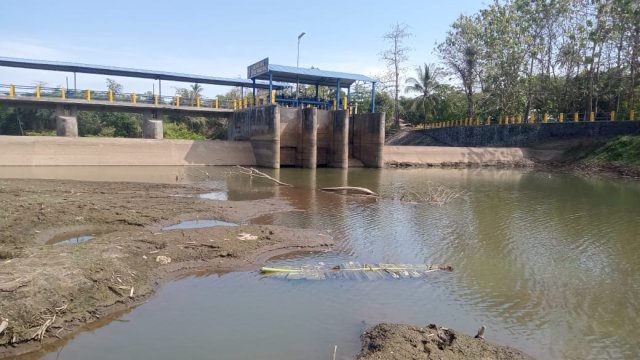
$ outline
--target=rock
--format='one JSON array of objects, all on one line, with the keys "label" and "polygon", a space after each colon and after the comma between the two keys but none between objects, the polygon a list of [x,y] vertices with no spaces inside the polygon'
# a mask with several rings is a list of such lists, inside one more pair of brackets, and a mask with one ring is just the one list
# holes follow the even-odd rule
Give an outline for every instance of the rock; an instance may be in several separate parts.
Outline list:
[{"label": "rock", "polygon": [[163,265],[167,264],[171,262],[171,258],[167,256],[166,256],[161,255],[156,257],[156,262],[161,264]]}]

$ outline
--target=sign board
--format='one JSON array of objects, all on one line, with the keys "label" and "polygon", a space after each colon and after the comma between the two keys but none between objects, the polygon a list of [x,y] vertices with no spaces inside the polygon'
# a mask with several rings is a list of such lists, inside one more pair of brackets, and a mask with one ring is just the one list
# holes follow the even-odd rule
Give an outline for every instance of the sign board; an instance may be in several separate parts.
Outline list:
[{"label": "sign board", "polygon": [[270,59],[266,58],[253,64],[247,67],[247,78],[251,79],[255,77],[268,72],[268,68],[269,60]]}]

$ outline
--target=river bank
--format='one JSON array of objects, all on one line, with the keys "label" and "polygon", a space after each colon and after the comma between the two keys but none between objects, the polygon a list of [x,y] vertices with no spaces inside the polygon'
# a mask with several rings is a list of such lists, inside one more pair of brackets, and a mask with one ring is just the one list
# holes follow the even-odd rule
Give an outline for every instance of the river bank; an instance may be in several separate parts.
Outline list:
[{"label": "river bank", "polygon": [[[220,272],[256,269],[270,257],[292,251],[325,251],[334,243],[330,237],[317,231],[271,226],[244,225],[249,219],[265,214],[293,210],[286,202],[270,199],[250,201],[219,201],[199,198],[195,195],[212,190],[191,185],[85,182],[49,180],[0,180],[0,231],[3,235],[0,241],[0,319],[6,319],[7,326],[0,335],[0,358],[35,350],[41,346],[73,333],[85,324],[91,323],[112,313],[133,307],[145,301],[162,283],[195,271]],[[162,230],[163,226],[176,224],[182,220],[220,220],[240,225],[170,230]],[[94,236],[92,240],[76,244],[47,244],[51,239],[77,238],[81,236]]]}]

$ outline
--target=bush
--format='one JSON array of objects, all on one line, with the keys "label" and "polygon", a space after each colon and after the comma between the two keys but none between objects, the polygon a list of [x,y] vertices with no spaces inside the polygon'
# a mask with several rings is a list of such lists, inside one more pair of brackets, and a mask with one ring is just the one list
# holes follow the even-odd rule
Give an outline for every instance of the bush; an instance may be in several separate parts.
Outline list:
[{"label": "bush", "polygon": [[169,122],[163,124],[163,134],[165,139],[175,139],[198,140],[204,140],[207,138],[203,135],[189,130],[185,124],[181,123],[175,123]]}]

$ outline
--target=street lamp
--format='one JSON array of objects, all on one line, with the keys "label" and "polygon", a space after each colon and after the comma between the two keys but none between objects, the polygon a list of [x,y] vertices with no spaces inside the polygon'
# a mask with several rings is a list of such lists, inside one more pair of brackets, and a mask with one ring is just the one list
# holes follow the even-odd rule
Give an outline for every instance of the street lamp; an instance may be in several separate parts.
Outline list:
[{"label": "street lamp", "polygon": [[[303,32],[299,34],[297,38],[298,39],[297,46],[297,68],[299,68],[299,59],[300,41],[302,37],[307,33]],[[296,102],[298,106],[299,91],[299,75],[297,76],[296,95]]]}]

